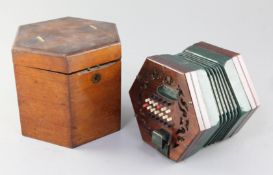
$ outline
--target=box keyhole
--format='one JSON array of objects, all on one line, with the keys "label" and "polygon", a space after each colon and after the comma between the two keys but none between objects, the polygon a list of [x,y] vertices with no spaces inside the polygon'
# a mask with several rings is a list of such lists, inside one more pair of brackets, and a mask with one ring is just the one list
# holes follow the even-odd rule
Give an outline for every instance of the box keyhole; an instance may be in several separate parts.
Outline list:
[{"label": "box keyhole", "polygon": [[95,85],[97,83],[101,80],[101,75],[98,73],[94,74],[92,77],[92,81]]}]

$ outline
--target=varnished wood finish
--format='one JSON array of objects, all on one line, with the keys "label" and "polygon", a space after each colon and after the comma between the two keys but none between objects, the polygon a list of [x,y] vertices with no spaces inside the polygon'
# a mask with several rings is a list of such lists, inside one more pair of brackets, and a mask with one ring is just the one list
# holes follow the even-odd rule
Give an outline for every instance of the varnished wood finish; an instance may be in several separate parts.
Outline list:
[{"label": "varnished wood finish", "polygon": [[[76,18],[67,17],[33,24],[24,25],[20,27],[13,47],[13,60],[14,64],[54,71],[65,73],[72,73],[90,67],[119,59],[121,56],[121,49],[119,37],[117,32],[116,25],[112,23],[101,22],[92,20],[88,20]],[[18,58],[18,54],[21,56]]]},{"label": "varnished wood finish", "polygon": [[[121,47],[115,24],[89,20],[68,17],[34,24],[27,25],[20,27],[14,46],[12,50],[18,97],[22,134],[26,136],[53,143],[59,145],[72,148],[114,132],[120,130],[121,80]],[[99,74],[99,81],[93,81],[94,76]]]},{"label": "varnished wood finish", "polygon": [[17,36],[15,40],[14,48],[32,52],[34,50],[37,52],[47,54],[61,56],[73,55],[87,51],[94,50],[110,45],[120,42],[117,30],[115,24],[111,23],[92,20],[89,20],[71,17],[62,18],[31,24],[20,26]]},{"label": "varnished wood finish", "polygon": [[87,68],[113,61],[121,59],[121,47],[120,42],[116,44],[107,46],[99,49],[93,50],[79,54],[73,55],[69,55],[65,57],[59,56],[52,56],[39,53],[34,51],[32,52],[19,49],[13,49],[13,62],[15,65],[19,65],[27,67],[37,68],[68,74],[75,72],[80,71]]},{"label": "varnished wood finish", "polygon": [[[119,130],[120,126],[120,113],[121,93],[120,88],[121,90],[121,62],[119,61],[117,62],[109,63],[100,67],[96,67],[89,71],[82,71],[72,75],[69,77],[70,99],[72,118],[72,141],[74,146],[82,144],[86,142]],[[101,76],[101,80],[97,83],[92,83],[91,79],[95,74],[99,74]]]},{"label": "varnished wood finish", "polygon": [[87,67],[91,67],[109,62],[113,61],[120,60],[121,56],[121,47],[120,43],[118,43],[116,44],[107,46],[99,49],[93,50],[89,52],[85,52],[80,54],[73,55],[69,55],[67,58],[68,62],[68,71],[66,72],[74,72],[85,69]]},{"label": "varnished wood finish", "polygon": [[72,147],[71,134],[71,115],[70,110],[68,82],[69,80],[67,75],[31,68],[20,66],[15,65],[15,72],[19,106],[22,132],[23,135],[43,140],[63,146]]},{"label": "varnished wood finish", "polygon": [[[169,158],[176,161],[180,159],[182,155],[189,147],[194,140],[199,137],[200,131],[194,108],[186,79],[185,74],[188,70],[182,68],[178,68],[176,64],[173,64],[168,58],[168,54],[163,56],[156,56],[150,57],[146,60],[130,90],[130,95],[137,120],[143,140],[152,146],[151,137],[152,131],[158,129],[163,128],[170,133],[172,139],[171,140],[169,155]],[[173,120],[171,126],[165,125],[158,120],[152,117],[143,109],[142,105],[145,99],[149,97],[157,91],[157,87],[164,84],[167,84],[175,89],[181,90],[181,92],[178,101],[173,101],[170,107],[172,111],[170,115],[173,116]],[[165,79],[167,76],[172,78],[172,83],[167,83]],[[158,75],[158,78],[153,78],[155,69]],[[182,129],[186,131],[183,133],[179,133],[177,132]]]}]

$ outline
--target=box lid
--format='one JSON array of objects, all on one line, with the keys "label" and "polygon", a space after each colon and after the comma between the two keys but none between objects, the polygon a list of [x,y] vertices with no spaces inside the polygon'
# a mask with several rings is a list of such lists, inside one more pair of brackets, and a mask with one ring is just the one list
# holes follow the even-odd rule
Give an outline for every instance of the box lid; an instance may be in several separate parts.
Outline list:
[{"label": "box lid", "polygon": [[16,37],[12,51],[13,53],[13,61],[15,65],[20,65],[65,73],[72,73],[86,68],[120,59],[121,57],[121,47],[116,25],[112,23],[69,17],[57,19],[41,22],[20,26]]}]

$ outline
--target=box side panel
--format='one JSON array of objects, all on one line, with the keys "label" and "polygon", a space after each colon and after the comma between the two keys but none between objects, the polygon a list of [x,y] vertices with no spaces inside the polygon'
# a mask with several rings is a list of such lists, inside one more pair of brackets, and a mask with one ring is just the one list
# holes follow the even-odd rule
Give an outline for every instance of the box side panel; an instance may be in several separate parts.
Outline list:
[{"label": "box side panel", "polygon": [[68,72],[74,72],[78,71],[83,70],[88,67],[92,67],[97,65],[102,64],[113,61],[118,60],[121,58],[121,44],[119,43],[115,43],[117,44],[114,44],[96,49],[73,55],[71,55],[67,57],[68,61]]},{"label": "box side panel", "polygon": [[40,54],[34,51],[26,51],[17,49],[13,49],[12,53],[13,55],[13,61],[14,65],[18,65],[27,67],[36,68],[58,72],[66,73],[68,72],[68,68],[67,63],[64,57],[53,56],[44,54]]},{"label": "box side panel", "polygon": [[62,74],[36,69],[16,65],[14,66],[15,72],[16,82],[20,114],[21,126],[23,135],[67,147],[71,147],[71,138],[70,115],[69,105],[68,80],[68,76]]},{"label": "box side panel", "polygon": [[114,132],[120,130],[120,115],[121,111],[120,107],[121,103],[121,61],[116,61],[118,62],[109,63],[100,67],[96,67],[89,70],[79,72],[74,74],[70,76],[70,89],[71,101],[72,123],[72,134],[73,146],[77,146],[90,141]]}]

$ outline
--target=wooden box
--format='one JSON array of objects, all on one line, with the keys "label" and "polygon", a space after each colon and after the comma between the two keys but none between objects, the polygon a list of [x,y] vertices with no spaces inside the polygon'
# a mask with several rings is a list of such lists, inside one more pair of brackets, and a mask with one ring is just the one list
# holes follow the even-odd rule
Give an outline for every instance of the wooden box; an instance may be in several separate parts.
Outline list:
[{"label": "wooden box", "polygon": [[12,51],[20,114],[21,127],[23,135],[67,147],[75,147],[119,130],[120,129],[121,81],[121,46],[117,30],[115,24],[111,23],[68,17],[26,25],[20,26]]}]

